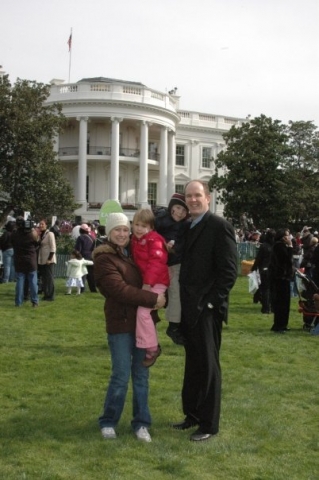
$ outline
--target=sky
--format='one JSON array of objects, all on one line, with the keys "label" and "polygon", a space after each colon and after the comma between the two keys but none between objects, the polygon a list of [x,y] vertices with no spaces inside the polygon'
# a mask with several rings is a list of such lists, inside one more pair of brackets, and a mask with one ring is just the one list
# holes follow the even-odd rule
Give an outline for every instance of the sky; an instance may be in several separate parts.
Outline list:
[{"label": "sky", "polygon": [[[140,82],[150,88],[165,92],[177,87],[177,93],[180,97],[180,109],[242,118],[264,115],[286,123],[290,121],[313,121],[319,128],[319,0],[84,0],[11,0],[2,4],[0,34],[0,64],[13,84],[18,78],[48,83],[55,78],[73,82],[90,77],[103,77]],[[72,28],[72,47],[70,52],[67,44]]]}]

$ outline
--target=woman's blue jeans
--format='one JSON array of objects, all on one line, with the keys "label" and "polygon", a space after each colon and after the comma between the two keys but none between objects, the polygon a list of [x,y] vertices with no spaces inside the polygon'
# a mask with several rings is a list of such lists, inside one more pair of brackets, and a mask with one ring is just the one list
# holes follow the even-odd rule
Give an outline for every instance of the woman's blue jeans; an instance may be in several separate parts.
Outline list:
[{"label": "woman's blue jeans", "polygon": [[124,406],[130,378],[132,378],[133,400],[133,416],[131,424],[134,431],[138,430],[141,426],[149,427],[151,423],[151,418],[148,405],[148,386],[149,370],[142,365],[145,355],[145,350],[136,348],[135,343],[135,333],[123,333],[121,334],[108,334],[108,343],[111,354],[112,364],[112,371],[105,399],[103,415],[99,417],[99,424],[101,428],[106,427],[115,427],[119,422]]},{"label": "woman's blue jeans", "polygon": [[9,249],[3,251],[2,253],[4,270],[2,282],[3,283],[13,282],[15,279],[14,257],[14,252],[13,248],[9,248]]}]

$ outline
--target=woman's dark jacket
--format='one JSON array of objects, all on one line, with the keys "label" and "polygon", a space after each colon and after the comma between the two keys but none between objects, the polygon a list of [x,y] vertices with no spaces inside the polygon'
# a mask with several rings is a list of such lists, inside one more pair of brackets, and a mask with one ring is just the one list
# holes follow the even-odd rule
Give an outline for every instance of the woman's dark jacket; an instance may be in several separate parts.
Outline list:
[{"label": "woman's dark jacket", "polygon": [[6,230],[0,238],[0,250],[5,251],[10,249],[13,248],[12,241],[12,232],[7,231]]},{"label": "woman's dark jacket", "polygon": [[292,247],[288,247],[283,241],[279,241],[274,244],[270,262],[269,267],[269,277],[271,281],[280,280],[292,280],[293,276],[293,265],[292,261],[293,251]]},{"label": "woman's dark jacket", "polygon": [[136,325],[136,312],[139,305],[147,308],[151,308],[156,304],[158,295],[157,294],[146,290],[142,290],[142,278],[139,270],[130,257],[125,256],[117,246],[109,242],[107,242],[95,249],[93,253],[94,269],[94,276],[96,285],[101,294],[106,298],[104,308],[106,323],[106,329],[109,334],[128,333],[134,333]]}]

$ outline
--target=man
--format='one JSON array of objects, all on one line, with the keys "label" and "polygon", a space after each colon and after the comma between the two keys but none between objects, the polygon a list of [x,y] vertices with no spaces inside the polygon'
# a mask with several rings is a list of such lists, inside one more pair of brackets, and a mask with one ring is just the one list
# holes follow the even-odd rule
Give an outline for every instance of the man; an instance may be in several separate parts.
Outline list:
[{"label": "man", "polygon": [[51,225],[50,232],[52,232],[54,235],[56,240],[61,236],[60,223],[59,219],[58,221],[57,219],[52,227]]},{"label": "man", "polygon": [[17,229],[12,234],[12,243],[14,251],[14,263],[16,274],[16,281],[15,304],[18,308],[23,304],[24,296],[24,290],[25,280],[27,279],[29,284],[32,306],[34,307],[38,307],[37,265],[38,235],[35,229],[28,225],[31,221],[25,221],[23,217],[17,217],[16,222]]},{"label": "man", "polygon": [[187,234],[186,243],[180,271],[180,288],[182,311],[182,329],[185,339],[185,367],[182,394],[183,411],[186,417],[183,421],[172,425],[175,429],[184,430],[197,425],[198,429],[191,435],[190,440],[203,442],[219,432],[220,405],[221,401],[221,372],[219,360],[219,354],[221,339],[222,321],[227,322],[228,298],[229,293],[237,278],[237,250],[234,230],[231,224],[222,218],[209,212],[210,196],[208,185],[203,181],[194,180],[188,183],[185,188],[185,199],[192,221]]}]

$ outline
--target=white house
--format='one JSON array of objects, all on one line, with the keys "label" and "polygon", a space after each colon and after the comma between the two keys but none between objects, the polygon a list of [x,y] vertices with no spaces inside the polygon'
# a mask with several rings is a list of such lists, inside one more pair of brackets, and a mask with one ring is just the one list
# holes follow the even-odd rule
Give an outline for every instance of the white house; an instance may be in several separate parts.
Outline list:
[{"label": "white house", "polygon": [[[99,77],[83,79],[76,83],[65,84],[62,80],[52,80],[48,103],[57,102],[62,103],[64,115],[68,118],[67,128],[56,141],[56,150],[65,172],[66,177],[74,189],[75,199],[82,207],[75,213],[88,220],[96,219],[99,208],[104,201],[110,199],[119,201],[131,218],[129,207],[153,205],[166,206],[173,192],[182,192],[185,184],[192,179],[209,180],[214,171],[214,161],[219,151],[226,146],[221,135],[233,125],[240,125],[245,119],[181,110],[176,89],[165,93],[147,87],[140,83]],[[212,197],[211,210],[222,216],[222,205],[216,205],[214,191]]]}]

